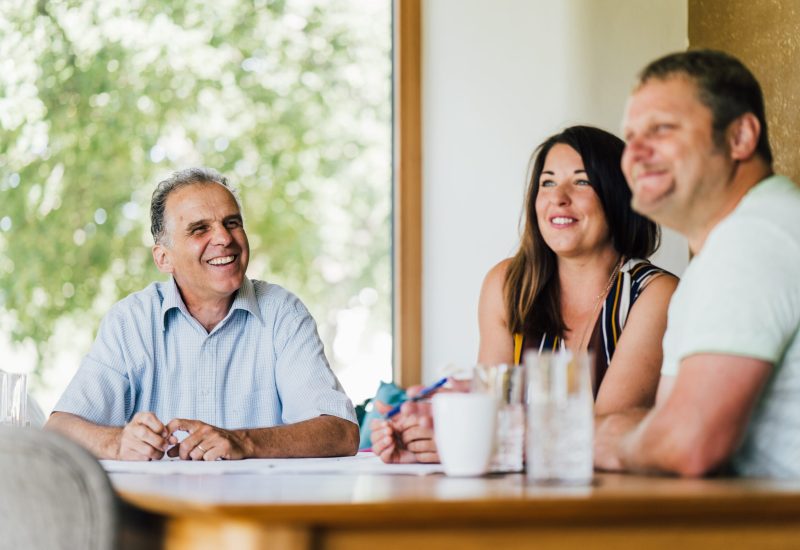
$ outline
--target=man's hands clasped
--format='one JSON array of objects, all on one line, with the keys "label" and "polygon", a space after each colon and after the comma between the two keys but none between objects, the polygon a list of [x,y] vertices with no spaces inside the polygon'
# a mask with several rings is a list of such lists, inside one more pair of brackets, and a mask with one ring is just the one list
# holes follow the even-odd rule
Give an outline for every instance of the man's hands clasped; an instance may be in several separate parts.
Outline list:
[{"label": "man's hands clasped", "polygon": [[221,459],[226,460],[236,460],[246,458],[254,454],[253,446],[240,431],[225,430],[196,420],[180,419],[174,419],[167,424],[167,432],[174,433],[182,430],[188,432],[188,436],[169,450],[168,455],[172,457],[178,456],[184,460],[199,460],[212,461]]},{"label": "man's hands clasped", "polygon": [[[175,419],[164,425],[153,412],[141,412],[136,414],[128,424],[121,431],[117,456],[118,460],[160,460],[166,454],[171,457],[178,457],[183,460],[202,460],[206,461],[242,459],[253,455],[253,446],[244,433],[238,431],[224,430],[197,420]],[[188,432],[186,437],[179,441],[176,432]]]},{"label": "man's hands clasped", "polygon": [[130,422],[123,427],[121,431],[117,456],[118,460],[157,460],[161,459],[171,443],[171,439],[178,440],[167,432],[166,428],[152,412],[141,412],[134,415]]}]

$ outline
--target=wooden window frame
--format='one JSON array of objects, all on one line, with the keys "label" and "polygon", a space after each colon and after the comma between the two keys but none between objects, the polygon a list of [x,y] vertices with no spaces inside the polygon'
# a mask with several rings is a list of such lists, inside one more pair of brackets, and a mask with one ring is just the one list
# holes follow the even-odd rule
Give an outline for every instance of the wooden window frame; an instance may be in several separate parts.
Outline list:
[{"label": "wooden window frame", "polygon": [[393,0],[393,15],[393,203],[393,376],[396,384],[407,386],[421,383],[422,321],[422,128],[421,91],[421,0]]}]

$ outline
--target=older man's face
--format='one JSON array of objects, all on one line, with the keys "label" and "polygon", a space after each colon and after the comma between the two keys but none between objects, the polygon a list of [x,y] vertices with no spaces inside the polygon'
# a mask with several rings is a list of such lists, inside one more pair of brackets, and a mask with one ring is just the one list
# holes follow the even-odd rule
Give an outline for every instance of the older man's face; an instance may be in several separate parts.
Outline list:
[{"label": "older man's face", "polygon": [[167,269],[163,269],[172,273],[180,289],[185,302],[191,307],[202,304],[213,304],[230,297],[242,284],[249,261],[249,245],[238,206],[231,192],[219,183],[189,185],[172,192],[167,199],[165,209],[166,244],[160,246],[165,257]]},{"label": "older man's face", "polygon": [[622,160],[622,167],[632,191],[634,209],[658,222],[683,232],[690,226],[696,225],[703,214],[704,199],[720,190],[730,176],[731,162],[727,154],[714,143],[712,131],[712,112],[699,99],[696,84],[684,76],[675,76],[664,79],[650,79],[632,94],[628,101],[623,127],[626,145]]}]

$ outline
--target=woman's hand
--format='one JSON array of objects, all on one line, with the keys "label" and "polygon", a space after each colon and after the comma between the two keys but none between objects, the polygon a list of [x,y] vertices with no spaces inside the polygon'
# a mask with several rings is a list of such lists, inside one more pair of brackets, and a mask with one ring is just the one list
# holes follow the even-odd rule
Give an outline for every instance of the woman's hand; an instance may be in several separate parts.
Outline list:
[{"label": "woman's hand", "polygon": [[[403,447],[413,453],[416,462],[425,463],[436,463],[440,461],[434,437],[434,429],[431,403],[426,401],[409,401],[402,405],[399,419],[401,423],[400,438]],[[412,398],[422,390],[424,386],[413,386],[408,389],[407,395]]]},{"label": "woman's hand", "polygon": [[[384,463],[413,463],[417,461],[414,453],[405,448],[401,438],[403,420],[403,412],[396,414],[392,419],[372,419],[370,426],[371,430],[370,439],[373,452],[380,457]],[[380,401],[375,400],[373,405],[381,415],[385,415],[392,407]]]},{"label": "woman's hand", "polygon": [[[412,401],[413,397],[417,395],[425,388],[421,385],[408,387],[407,394],[409,400],[403,403],[400,412],[390,419],[374,419],[371,424],[371,437],[372,449],[385,463],[439,463],[440,460],[434,437],[434,426],[431,403],[427,401]],[[435,393],[453,391],[468,392],[470,382],[450,379],[450,388],[440,389]],[[392,408],[379,401],[375,401],[376,410],[383,415]]]}]

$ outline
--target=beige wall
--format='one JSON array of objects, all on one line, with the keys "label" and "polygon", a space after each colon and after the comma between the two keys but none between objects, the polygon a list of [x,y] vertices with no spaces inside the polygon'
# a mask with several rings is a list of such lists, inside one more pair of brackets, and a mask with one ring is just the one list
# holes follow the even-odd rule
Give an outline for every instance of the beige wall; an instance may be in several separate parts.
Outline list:
[{"label": "beige wall", "polygon": [[776,171],[791,176],[796,182],[800,180],[800,69],[800,2],[792,0],[688,0],[689,18],[688,32],[690,48],[712,48],[725,51],[740,58],[754,73],[762,85],[765,97],[770,138],[776,162]]}]

